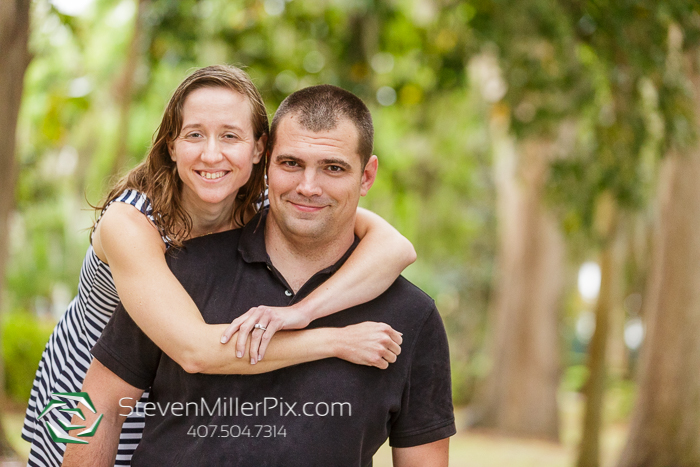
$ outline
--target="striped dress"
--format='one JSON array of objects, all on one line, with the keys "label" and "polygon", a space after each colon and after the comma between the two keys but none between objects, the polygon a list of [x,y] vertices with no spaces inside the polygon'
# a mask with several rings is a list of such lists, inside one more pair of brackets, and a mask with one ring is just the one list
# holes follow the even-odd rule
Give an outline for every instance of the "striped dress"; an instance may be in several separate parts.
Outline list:
[{"label": "striped dress", "polygon": [[[96,343],[119,301],[109,266],[100,260],[90,245],[81,269],[77,296],[73,299],[64,315],[57,324],[43,353],[33,385],[22,431],[22,437],[31,444],[28,466],[60,466],[67,445],[52,441],[46,427],[47,418],[57,427],[60,419],[66,425],[72,416],[58,410],[49,411],[41,420],[36,420],[55,392],[79,392],[92,358],[90,350]],[[132,454],[141,438],[145,420],[143,416],[130,415],[123,425],[115,466],[129,466]],[[133,190],[126,190],[112,202],[128,202],[154,222],[151,205],[146,196]],[[140,402],[146,401],[149,394],[145,393]],[[168,245],[167,238],[163,241]]]}]

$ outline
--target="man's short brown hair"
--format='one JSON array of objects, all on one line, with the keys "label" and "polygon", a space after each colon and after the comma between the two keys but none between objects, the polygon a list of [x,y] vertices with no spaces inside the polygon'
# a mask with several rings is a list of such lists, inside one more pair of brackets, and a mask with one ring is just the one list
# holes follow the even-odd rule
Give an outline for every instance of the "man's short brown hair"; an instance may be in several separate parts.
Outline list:
[{"label": "man's short brown hair", "polygon": [[326,131],[335,129],[341,119],[347,118],[354,124],[358,131],[358,141],[357,150],[362,162],[362,168],[366,165],[372,154],[374,129],[370,112],[362,100],[350,92],[336,86],[326,84],[308,87],[290,94],[280,105],[272,121],[268,143],[268,150],[271,154],[276,138],[276,133],[281,120],[288,115],[298,116],[300,125],[305,129],[315,132]]}]

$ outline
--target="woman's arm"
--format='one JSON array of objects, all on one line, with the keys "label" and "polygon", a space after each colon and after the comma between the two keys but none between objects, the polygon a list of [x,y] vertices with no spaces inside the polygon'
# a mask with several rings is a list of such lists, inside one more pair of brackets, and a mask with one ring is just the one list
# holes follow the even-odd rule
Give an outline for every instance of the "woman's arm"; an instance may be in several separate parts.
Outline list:
[{"label": "woman's arm", "polygon": [[341,328],[322,328],[294,331],[283,331],[276,334],[269,344],[267,358],[254,365],[248,364],[249,354],[249,345],[244,354],[247,358],[243,359],[233,358],[233,346],[223,346],[216,339],[226,325],[213,325],[208,337],[203,343],[199,353],[201,360],[189,363],[193,366],[183,368],[191,373],[226,374],[259,374],[302,363],[333,357],[341,358],[355,364],[372,366],[382,369],[388,368],[389,364],[395,362],[401,350],[402,335],[384,323],[365,322]]},{"label": "woman's arm", "polygon": [[[358,208],[355,226],[355,233],[361,240],[357,247],[342,267],[330,278],[299,303],[288,307],[274,307],[262,306],[253,308],[240,317],[233,321],[221,338],[222,343],[227,343],[235,331],[239,333],[236,342],[237,354],[242,354],[249,334],[252,335],[251,349],[258,351],[258,360],[262,359],[272,336],[280,329],[300,329],[306,327],[311,321],[372,300],[386,291],[406,267],[415,261],[416,254],[412,244],[387,222],[379,216],[362,208]],[[252,328],[258,323],[267,329],[263,330]]]},{"label": "woman's arm", "polygon": [[[331,357],[343,358],[355,363],[381,367],[395,360],[401,336],[387,325],[379,323],[363,323],[364,328],[320,329],[285,334],[276,338],[265,365],[252,366],[247,362],[256,363],[256,358],[242,360],[235,358],[235,347],[220,345],[220,337],[227,325],[207,325],[190,297],[169,269],[164,256],[165,248],[157,230],[148,219],[130,205],[115,202],[101,218],[93,237],[93,246],[98,257],[109,264],[117,290],[124,306],[138,326],[167,354],[188,372],[235,374],[259,373],[298,363]],[[361,348],[362,352],[348,352],[354,347]]]},{"label": "woman's arm", "polygon": [[380,216],[362,208],[358,208],[355,225],[355,233],[361,240],[357,247],[339,270],[305,299],[299,303],[299,307],[310,317],[310,321],[373,300],[387,290],[407,266],[416,261],[416,253],[412,243]]}]

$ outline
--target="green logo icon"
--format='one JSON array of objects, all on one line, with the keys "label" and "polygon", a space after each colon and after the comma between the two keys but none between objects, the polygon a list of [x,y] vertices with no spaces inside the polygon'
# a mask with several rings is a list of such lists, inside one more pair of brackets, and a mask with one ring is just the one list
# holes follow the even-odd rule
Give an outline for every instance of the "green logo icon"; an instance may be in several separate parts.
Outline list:
[{"label": "green logo icon", "polygon": [[[61,443],[69,443],[88,444],[88,441],[79,438],[93,437],[103,417],[101,413],[96,421],[88,428],[85,425],[74,425],[57,420],[58,426],[53,422],[46,419],[45,424],[46,428],[54,442]],[[45,415],[54,410],[70,414],[77,415],[80,419],[85,420],[85,416],[80,408],[60,408],[66,406],[68,403],[61,399],[77,401],[87,407],[91,412],[96,414],[96,410],[89,396],[86,392],[79,392],[77,393],[52,393],[52,398],[38,417],[37,420],[41,420]],[[87,428],[77,434],[78,437],[73,437],[68,434],[68,430]]]}]

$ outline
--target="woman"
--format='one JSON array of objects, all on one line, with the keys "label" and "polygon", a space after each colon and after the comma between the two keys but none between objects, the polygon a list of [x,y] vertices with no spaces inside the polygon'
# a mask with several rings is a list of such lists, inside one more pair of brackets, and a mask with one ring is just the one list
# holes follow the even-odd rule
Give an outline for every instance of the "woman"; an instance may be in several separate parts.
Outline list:
[{"label": "woman", "polygon": [[[79,292],[55,330],[44,352],[34,385],[22,435],[32,443],[29,465],[59,465],[65,445],[53,443],[44,428],[44,418],[58,417],[67,422],[67,417],[55,410],[36,420],[54,392],[78,392],[91,358],[89,352],[120,299],[138,326],[165,352],[188,371],[211,373],[249,373],[273,370],[280,356],[301,362],[337,355],[355,363],[385,367],[396,359],[401,338],[397,332],[380,323],[365,323],[345,328],[341,351],[325,349],[329,330],[319,329],[300,331],[284,338],[260,364],[265,348],[276,329],[300,329],[314,319],[371,300],[383,292],[414,257],[412,246],[387,224],[365,210],[358,213],[356,232],[362,239],[357,249],[337,274],[299,304],[283,309],[263,307],[253,308],[227,330],[225,325],[207,325],[191,299],[168,269],[164,255],[169,248],[175,250],[190,238],[240,227],[258,209],[264,189],[264,157],[268,128],[267,114],[260,94],[245,73],[235,67],[213,66],[196,71],[178,87],[165,110],[161,125],[146,160],[123,178],[109,194],[97,222],[81,273]],[[116,464],[127,465],[141,434],[144,419],[130,418],[124,424]],[[240,326],[237,344],[211,346],[213,340],[224,342]],[[241,359],[248,332],[253,328],[248,361]]]}]

